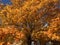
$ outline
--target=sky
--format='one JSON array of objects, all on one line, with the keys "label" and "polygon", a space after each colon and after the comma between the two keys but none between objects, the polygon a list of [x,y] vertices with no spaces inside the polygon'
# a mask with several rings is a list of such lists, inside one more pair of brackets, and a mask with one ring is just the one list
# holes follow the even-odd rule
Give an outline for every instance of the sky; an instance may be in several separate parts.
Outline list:
[{"label": "sky", "polygon": [[0,3],[7,4],[12,4],[10,0],[0,0]]}]

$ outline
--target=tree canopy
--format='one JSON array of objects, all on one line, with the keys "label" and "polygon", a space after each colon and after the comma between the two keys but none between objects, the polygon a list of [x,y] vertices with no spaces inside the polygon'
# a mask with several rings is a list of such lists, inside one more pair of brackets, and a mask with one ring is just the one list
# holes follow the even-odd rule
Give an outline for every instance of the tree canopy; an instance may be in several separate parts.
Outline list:
[{"label": "tree canopy", "polygon": [[[5,37],[8,35],[9,35],[10,35],[10,31],[11,32],[11,36],[10,37],[12,38],[11,40],[9,37],[10,36],[6,37],[9,39],[6,41],[4,40],[6,40],[4,37],[4,36],[1,36],[2,39],[1,40],[0,39],[1,43],[3,43],[1,45],[5,44],[8,45],[9,43],[9,45],[13,44],[14,45],[16,43],[15,40],[18,40],[18,45],[31,45],[32,39],[35,43],[35,41],[39,41],[41,44],[42,45],[46,45],[44,44],[48,41],[56,41],[60,42],[60,4],[59,0],[11,0],[12,4],[13,5],[8,5],[0,4],[1,5],[0,8],[0,26],[1,30],[0,28],[1,32],[2,33],[4,34],[2,35],[7,35]],[[11,41],[13,39],[14,41],[14,42],[10,43],[12,42],[8,42]],[[15,34],[15,37],[12,36],[13,35]],[[17,39],[16,37],[17,34]],[[1,41],[2,40],[3,40],[5,41]],[[21,41],[22,40],[24,41]]]}]

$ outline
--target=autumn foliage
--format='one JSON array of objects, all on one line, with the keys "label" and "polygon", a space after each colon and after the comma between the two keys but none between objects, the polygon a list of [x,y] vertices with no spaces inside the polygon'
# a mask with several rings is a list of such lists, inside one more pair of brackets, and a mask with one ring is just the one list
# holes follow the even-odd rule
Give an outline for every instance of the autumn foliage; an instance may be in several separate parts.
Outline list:
[{"label": "autumn foliage", "polygon": [[[59,8],[60,4],[59,0],[11,0],[12,4],[13,5],[6,5],[0,4],[0,45],[4,45],[2,44],[7,45],[16,45],[14,44],[23,45],[31,45],[31,44],[32,41],[37,42],[38,41],[42,44],[40,45],[44,45],[47,43],[45,42],[52,41],[56,41],[60,42],[60,6]],[[34,45],[38,45],[38,43],[34,43]]]}]

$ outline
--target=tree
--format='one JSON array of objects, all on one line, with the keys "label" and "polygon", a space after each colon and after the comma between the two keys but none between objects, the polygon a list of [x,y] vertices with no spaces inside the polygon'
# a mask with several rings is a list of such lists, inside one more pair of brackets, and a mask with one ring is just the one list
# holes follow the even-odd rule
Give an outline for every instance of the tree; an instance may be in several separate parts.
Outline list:
[{"label": "tree", "polygon": [[[24,39],[23,37],[24,42],[25,40],[26,37],[26,41],[27,39],[26,44],[28,41],[29,44],[26,45],[32,44],[31,43],[33,39],[34,43],[36,41],[37,42],[41,42],[41,45],[46,45],[44,44],[50,40],[53,40],[60,41],[60,33],[59,35],[60,30],[59,32],[60,26],[60,15],[59,10],[60,12],[59,6],[59,2],[58,4],[59,0],[11,0],[12,4],[13,5],[7,5],[3,7],[4,6],[0,6],[4,8],[0,11],[0,13],[1,26],[2,26],[6,27],[4,26],[8,25],[10,26],[7,26],[6,30],[9,30],[9,28],[7,27],[11,26],[11,28],[13,24],[15,28],[16,26],[18,32],[19,31],[18,35],[19,34],[22,32],[21,36],[22,34],[26,36]],[[11,32],[15,32],[13,30],[13,27]],[[20,44],[23,45],[25,44]]]}]

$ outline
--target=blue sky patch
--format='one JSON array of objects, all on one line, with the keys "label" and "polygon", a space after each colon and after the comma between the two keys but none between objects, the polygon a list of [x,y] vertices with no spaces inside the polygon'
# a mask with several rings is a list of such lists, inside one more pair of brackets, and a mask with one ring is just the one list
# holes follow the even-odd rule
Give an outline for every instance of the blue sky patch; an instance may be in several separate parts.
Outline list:
[{"label": "blue sky patch", "polygon": [[8,4],[12,4],[10,0],[1,0],[1,3],[5,4],[4,5]]}]

